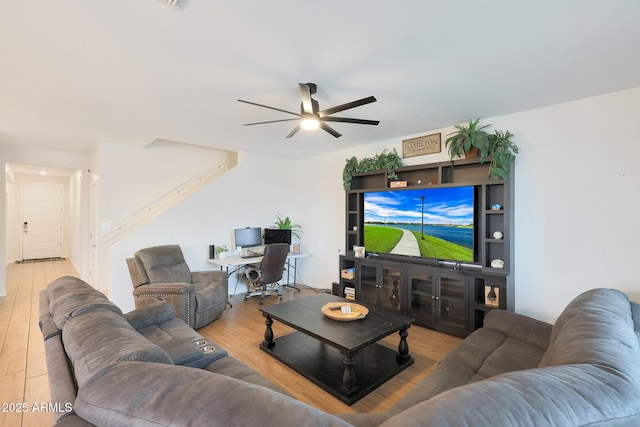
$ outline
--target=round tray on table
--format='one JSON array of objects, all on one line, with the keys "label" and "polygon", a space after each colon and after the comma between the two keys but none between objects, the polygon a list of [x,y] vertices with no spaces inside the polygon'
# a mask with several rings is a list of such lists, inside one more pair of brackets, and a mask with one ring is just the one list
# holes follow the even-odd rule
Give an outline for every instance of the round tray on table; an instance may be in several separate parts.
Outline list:
[{"label": "round tray on table", "polygon": [[[368,308],[356,303],[336,302],[332,302],[324,305],[321,309],[322,313],[328,317],[334,320],[339,321],[352,321],[361,319],[365,317],[369,312]],[[347,314],[342,313],[340,309],[331,310],[332,307],[342,307],[344,306],[348,306],[351,308],[351,312]]]}]

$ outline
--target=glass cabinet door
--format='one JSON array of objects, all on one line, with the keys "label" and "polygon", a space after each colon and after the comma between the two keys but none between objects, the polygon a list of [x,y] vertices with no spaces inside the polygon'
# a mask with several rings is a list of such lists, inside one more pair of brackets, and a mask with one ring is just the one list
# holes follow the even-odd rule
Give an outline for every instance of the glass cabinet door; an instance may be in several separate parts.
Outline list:
[{"label": "glass cabinet door", "polygon": [[402,304],[402,300],[403,296],[401,291],[402,287],[401,279],[402,277],[400,268],[394,267],[384,267],[381,269],[382,275],[380,282],[382,287],[381,294],[380,307],[385,309],[402,312],[404,308],[404,304]]},{"label": "glass cabinet door", "polygon": [[379,290],[377,280],[377,265],[373,264],[367,264],[363,262],[359,264],[359,288],[356,295],[356,300],[365,304],[378,305],[378,292]]},{"label": "glass cabinet door", "polygon": [[440,276],[440,283],[439,314],[439,321],[453,327],[460,327],[466,330],[467,326],[466,291],[465,278],[459,277],[454,277]]},{"label": "glass cabinet door", "polygon": [[415,317],[417,321],[424,325],[433,327],[435,323],[434,308],[435,299],[434,298],[434,278],[432,273],[426,270],[411,269],[409,276],[410,298],[409,315]]}]

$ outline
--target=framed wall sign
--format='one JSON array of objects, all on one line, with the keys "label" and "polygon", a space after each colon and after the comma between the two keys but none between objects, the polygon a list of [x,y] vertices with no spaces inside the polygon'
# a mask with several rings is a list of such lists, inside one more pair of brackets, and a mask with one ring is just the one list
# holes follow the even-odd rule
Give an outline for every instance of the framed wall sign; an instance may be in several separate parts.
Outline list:
[{"label": "framed wall sign", "polygon": [[441,150],[441,133],[434,134],[403,140],[403,158],[411,157],[428,154],[439,153]]}]

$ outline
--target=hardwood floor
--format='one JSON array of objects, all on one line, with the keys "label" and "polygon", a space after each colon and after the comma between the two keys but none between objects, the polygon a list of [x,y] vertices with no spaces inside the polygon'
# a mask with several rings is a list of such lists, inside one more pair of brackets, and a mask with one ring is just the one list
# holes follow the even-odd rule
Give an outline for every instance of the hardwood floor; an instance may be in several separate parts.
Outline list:
[{"label": "hardwood floor", "polygon": [[[384,411],[410,390],[431,371],[437,362],[462,341],[462,339],[414,325],[409,329],[408,344],[415,363],[351,406],[345,404],[258,348],[263,339],[265,327],[258,299],[253,297],[245,302],[240,294],[231,299],[234,308],[228,308],[218,320],[199,330],[201,334],[216,342],[233,356],[239,359],[281,387],[291,396],[326,412],[333,413]],[[284,287],[283,294],[285,300],[307,296],[318,291],[308,288],[302,288],[301,293]],[[274,320],[273,327],[275,339],[294,330]],[[396,351],[399,341],[399,334],[393,334],[381,342]],[[279,301],[274,297],[266,297],[264,305],[275,304]]]},{"label": "hardwood floor", "polygon": [[55,261],[19,264],[10,264],[7,268],[6,280],[7,296],[0,299],[0,405],[0,426],[51,426],[53,422],[53,415],[45,410],[39,411],[40,403],[50,403],[50,396],[43,340],[38,324],[39,302],[39,293],[50,282],[61,276],[78,274],[69,261]]},{"label": "hardwood floor", "polygon": [[[47,404],[50,400],[49,386],[42,337],[38,325],[38,294],[48,283],[61,276],[78,274],[68,260],[19,264],[10,264],[7,268],[7,296],[0,299],[0,405],[0,426],[49,426],[54,422],[51,413],[37,410],[41,403]],[[261,314],[258,298],[252,298],[245,302],[239,294],[231,299],[233,305],[217,320],[198,332],[216,342],[233,356],[239,359],[281,387],[291,396],[322,410],[331,413],[382,411],[388,408],[428,374],[439,360],[462,341],[458,338],[417,326],[410,327],[408,341],[411,353],[416,360],[414,364],[353,405],[349,407],[257,348],[264,335],[264,319]],[[304,287],[301,292],[286,288],[282,291],[285,300],[308,296],[318,291]],[[288,327],[275,322],[273,327],[276,338],[290,331]],[[398,337],[394,334],[382,342],[393,349],[397,349]],[[277,298],[267,297],[264,305],[277,303]],[[23,413],[15,410],[26,406],[27,410]]]}]

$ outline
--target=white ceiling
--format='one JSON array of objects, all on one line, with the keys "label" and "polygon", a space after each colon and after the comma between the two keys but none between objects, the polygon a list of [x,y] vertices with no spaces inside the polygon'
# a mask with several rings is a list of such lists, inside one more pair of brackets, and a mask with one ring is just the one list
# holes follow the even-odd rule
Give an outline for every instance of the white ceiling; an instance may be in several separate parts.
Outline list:
[{"label": "white ceiling", "polygon": [[[1,0],[0,5],[0,145],[14,144],[86,153],[99,142],[145,146],[157,138],[226,149],[256,151],[298,158],[373,142],[397,138],[468,121],[476,116],[489,117],[640,86],[640,0],[538,0],[534,1],[494,0],[318,1],[298,0],[238,0],[231,3],[211,0],[179,0],[175,8],[160,0]],[[324,132],[300,132],[291,139],[283,139],[295,125],[291,122],[245,127],[242,123],[288,118],[286,114],[236,102],[239,98],[298,112],[300,102],[297,82],[317,82],[320,109],[374,95],[378,102],[336,115],[382,121],[378,127],[337,123],[331,125],[343,135],[339,140]]]}]

